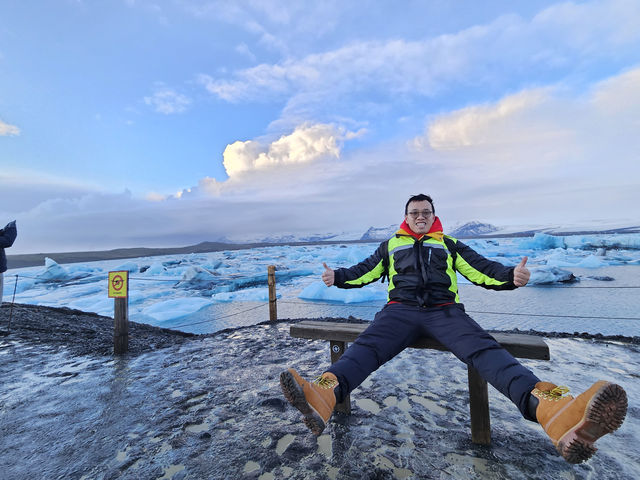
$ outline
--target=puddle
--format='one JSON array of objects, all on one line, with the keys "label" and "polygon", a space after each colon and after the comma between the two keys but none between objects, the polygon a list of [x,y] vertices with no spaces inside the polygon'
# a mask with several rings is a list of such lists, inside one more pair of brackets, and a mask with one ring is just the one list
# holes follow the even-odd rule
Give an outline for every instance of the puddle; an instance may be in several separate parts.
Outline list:
[{"label": "puddle", "polygon": [[397,397],[393,396],[388,396],[390,397],[386,397],[383,402],[386,407],[391,407],[397,405],[398,401]]},{"label": "puddle", "polygon": [[380,412],[380,408],[378,404],[375,402],[369,399],[356,399],[356,402],[357,406],[361,408],[374,414],[378,414]]},{"label": "puddle", "polygon": [[327,477],[331,480],[337,480],[339,471],[339,469],[335,467],[328,467],[327,472]]},{"label": "puddle", "polygon": [[278,455],[282,455],[293,441],[295,438],[294,436],[290,434],[286,434],[285,436],[278,440],[278,442],[276,448],[276,452]]},{"label": "puddle", "polygon": [[441,415],[445,415],[447,411],[446,409],[440,406],[435,402],[426,398],[413,395],[415,396],[411,396],[411,400],[425,407],[434,413]]},{"label": "puddle", "polygon": [[317,438],[318,448],[318,453],[322,454],[329,459],[332,457],[332,440],[330,435],[322,435]]},{"label": "puddle", "polygon": [[187,425],[185,429],[187,431],[193,433],[200,433],[209,429],[209,424],[208,422],[204,422],[200,424],[195,424]]},{"label": "puddle", "polygon": [[400,410],[406,413],[408,413],[411,409],[411,405],[409,402],[408,398],[405,398],[397,404],[398,408],[400,408]]},{"label": "puddle", "polygon": [[178,465],[171,465],[164,470],[164,475],[163,476],[158,478],[158,480],[169,480],[177,473],[185,469],[184,465],[180,464]]},{"label": "puddle", "polygon": [[193,405],[192,405],[187,408],[187,412],[190,412],[198,410],[206,407],[207,406],[203,403],[198,403]]},{"label": "puddle", "polygon": [[243,471],[245,473],[251,473],[256,471],[260,469],[260,465],[257,463],[253,461],[248,461],[245,465]]},{"label": "puddle", "polygon": [[489,473],[489,465],[486,460],[474,457],[461,455],[453,453],[445,455],[446,460],[451,463],[456,465],[469,466],[473,468],[477,472],[481,474]]}]

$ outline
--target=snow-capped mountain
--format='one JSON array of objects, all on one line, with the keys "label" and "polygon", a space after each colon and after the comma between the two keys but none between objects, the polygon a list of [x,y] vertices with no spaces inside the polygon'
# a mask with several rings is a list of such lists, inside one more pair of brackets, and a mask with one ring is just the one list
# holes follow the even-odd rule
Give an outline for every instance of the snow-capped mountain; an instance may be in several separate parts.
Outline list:
[{"label": "snow-capped mountain", "polygon": [[398,224],[394,224],[386,227],[370,227],[360,238],[360,240],[367,241],[380,241],[385,240],[394,235],[398,228]]},{"label": "snow-capped mountain", "polygon": [[499,230],[496,226],[490,224],[477,221],[471,221],[462,225],[454,227],[454,229],[448,233],[453,236],[462,238],[480,236],[494,233]]}]

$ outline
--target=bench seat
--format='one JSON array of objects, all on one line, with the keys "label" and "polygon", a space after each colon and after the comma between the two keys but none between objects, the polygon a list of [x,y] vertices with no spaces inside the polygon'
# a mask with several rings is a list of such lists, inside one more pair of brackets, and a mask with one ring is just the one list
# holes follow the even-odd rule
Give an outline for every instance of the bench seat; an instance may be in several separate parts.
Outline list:
[{"label": "bench seat", "polygon": [[[367,327],[369,323],[328,322],[320,321],[303,321],[290,326],[290,333],[291,337],[318,340],[328,340],[330,344],[331,362],[335,363],[345,351],[349,342],[353,342]],[[472,441],[479,444],[490,444],[490,422],[487,383],[472,366],[468,366],[469,397]],[[542,338],[532,335],[505,333],[492,333],[491,335],[508,351],[515,357],[522,358],[544,360],[550,360],[549,348]],[[409,347],[447,351],[444,346],[432,338],[423,337]],[[336,405],[336,410],[345,413],[350,413],[351,407],[350,400],[348,396],[343,403]]]}]

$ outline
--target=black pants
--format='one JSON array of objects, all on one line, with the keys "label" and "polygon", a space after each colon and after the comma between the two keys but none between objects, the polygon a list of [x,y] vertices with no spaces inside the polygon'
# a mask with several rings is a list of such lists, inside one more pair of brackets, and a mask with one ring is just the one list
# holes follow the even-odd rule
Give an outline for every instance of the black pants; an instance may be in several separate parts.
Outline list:
[{"label": "black pants", "polygon": [[530,393],[539,380],[531,371],[523,366],[488,333],[466,314],[462,305],[428,308],[398,304],[388,304],[377,314],[371,324],[327,371],[336,375],[340,384],[336,394],[340,403],[354,389],[360,385],[370,374],[402,351],[421,337],[427,336],[435,339],[444,345],[459,359],[465,363],[474,367],[484,379],[513,402],[525,418],[535,421],[527,412]]}]

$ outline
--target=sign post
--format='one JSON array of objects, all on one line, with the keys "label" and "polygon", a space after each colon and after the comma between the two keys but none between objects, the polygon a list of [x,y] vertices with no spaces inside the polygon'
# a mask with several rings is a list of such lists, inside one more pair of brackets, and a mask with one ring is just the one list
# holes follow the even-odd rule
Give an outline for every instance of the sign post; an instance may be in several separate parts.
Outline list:
[{"label": "sign post", "polygon": [[129,333],[128,314],[128,271],[113,271],[109,273],[108,298],[114,298],[114,354],[123,354],[128,352],[128,337]]}]

